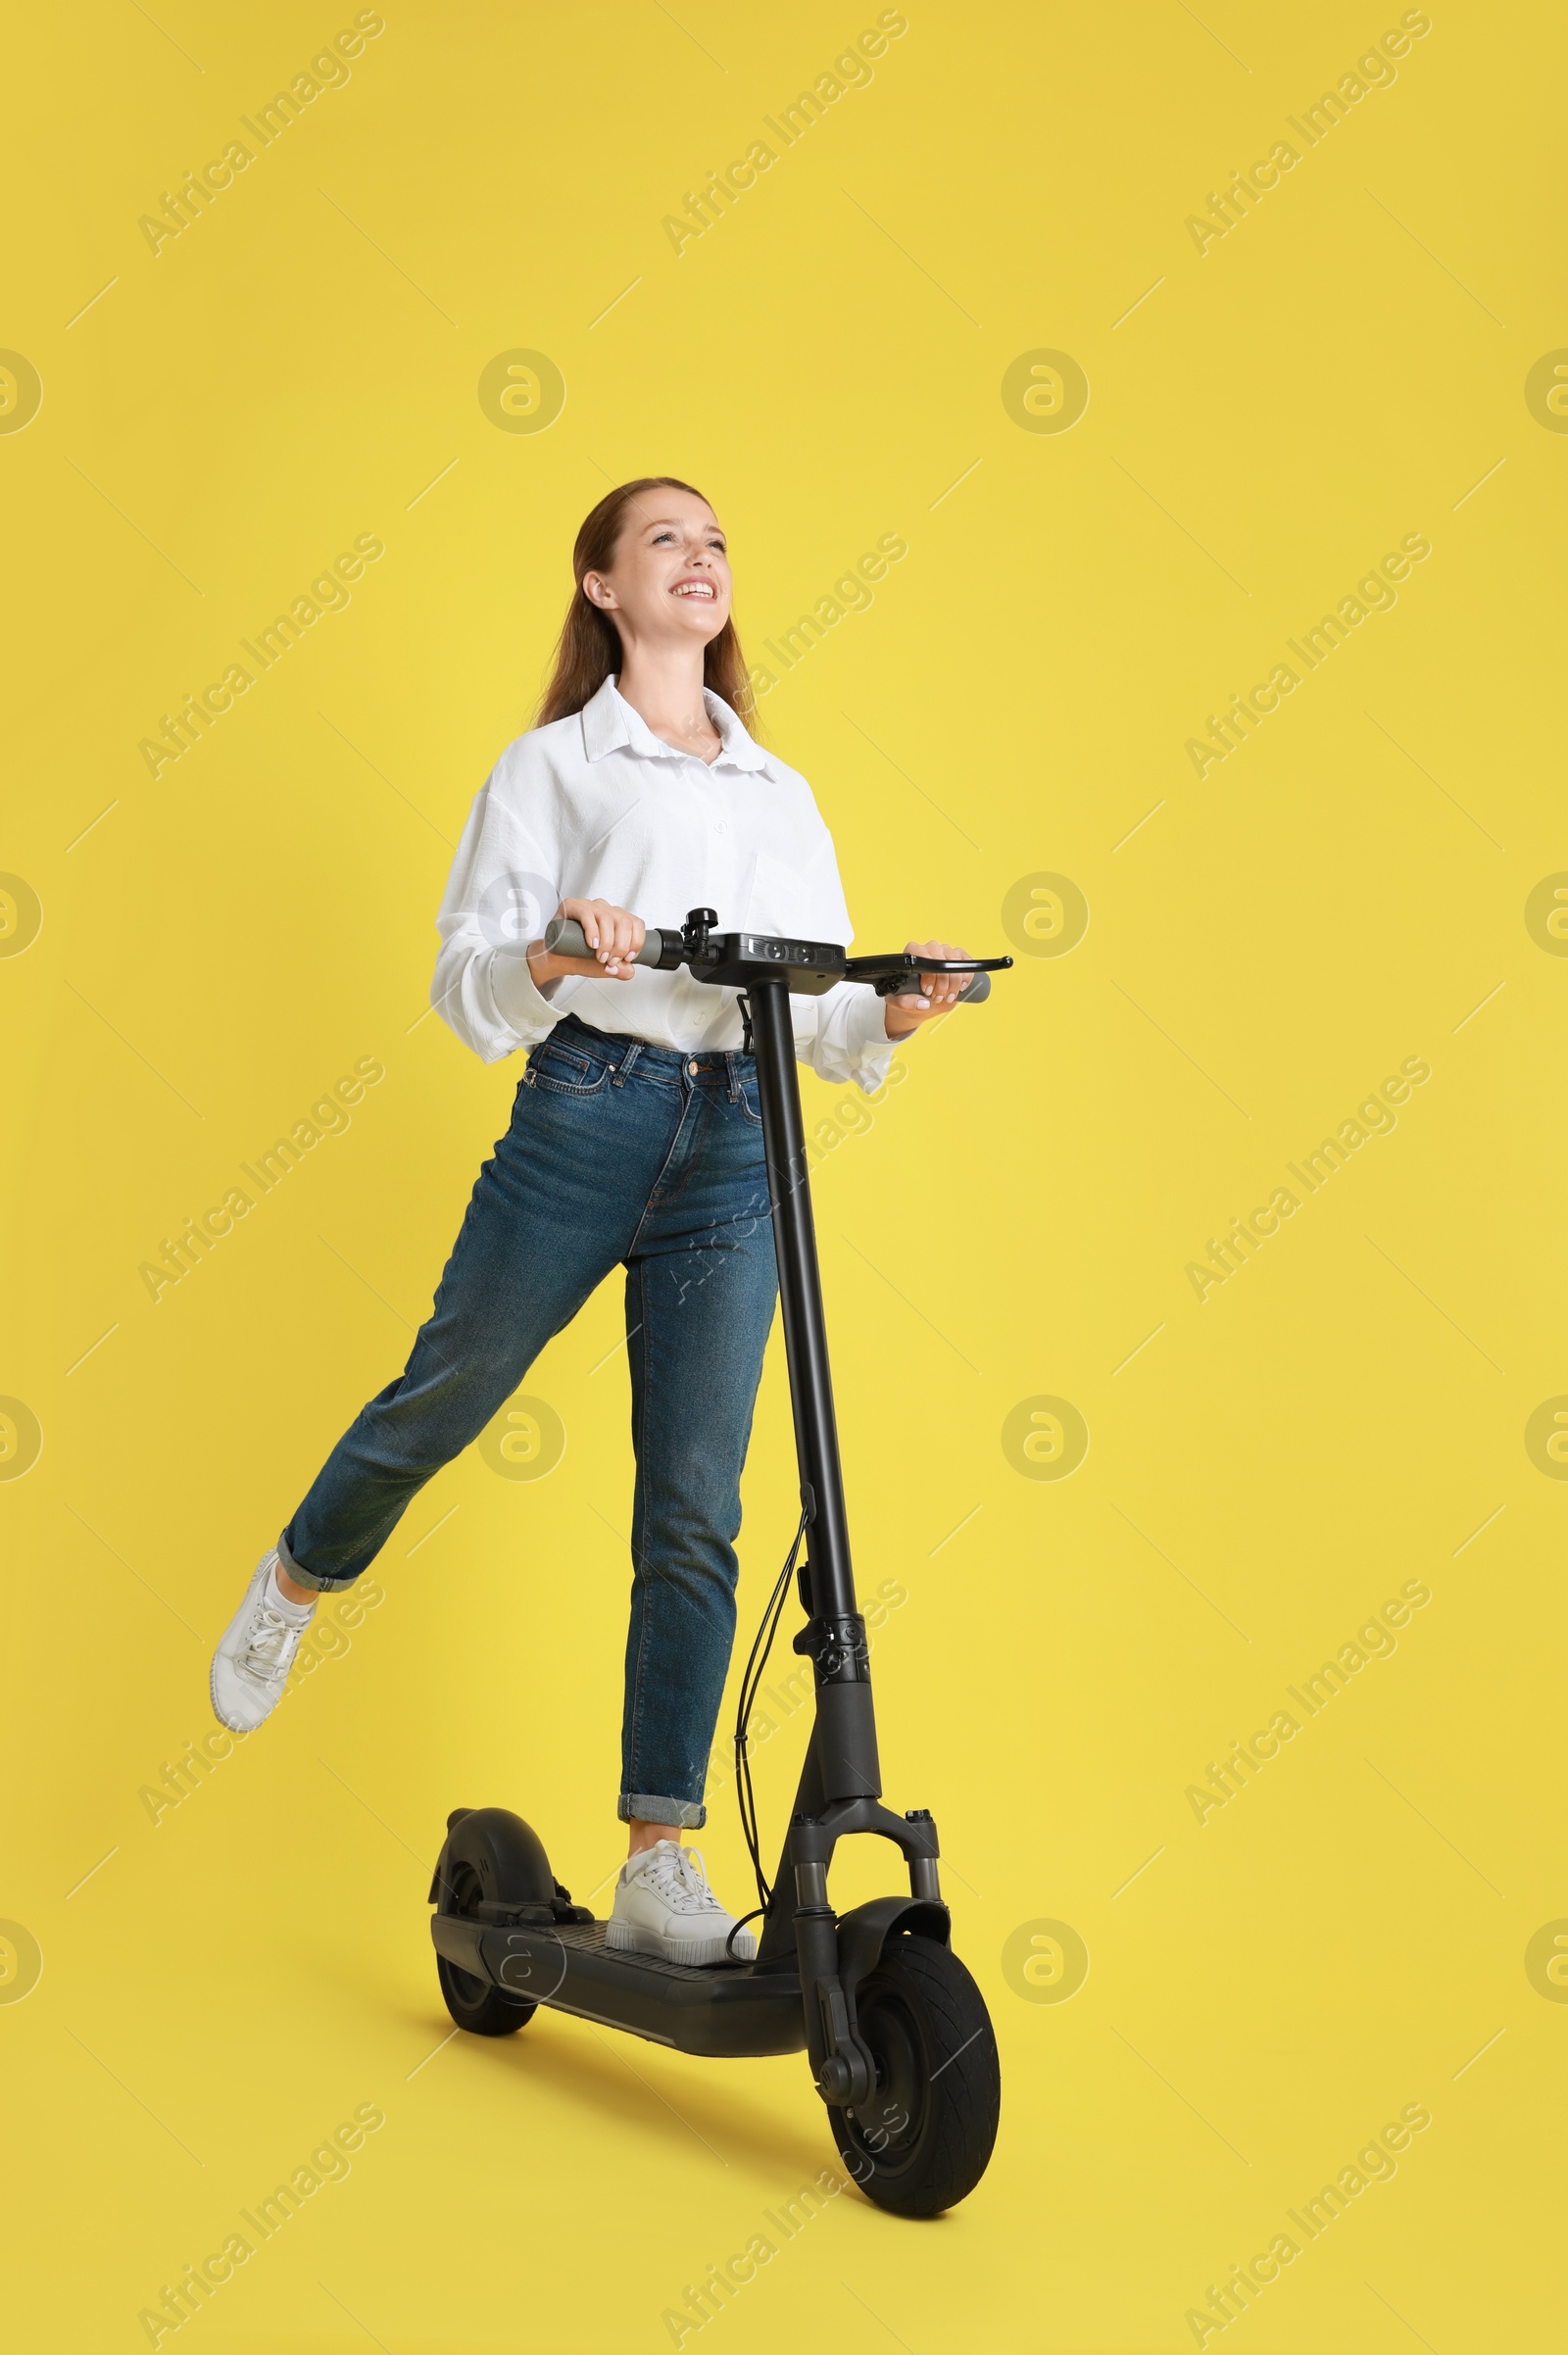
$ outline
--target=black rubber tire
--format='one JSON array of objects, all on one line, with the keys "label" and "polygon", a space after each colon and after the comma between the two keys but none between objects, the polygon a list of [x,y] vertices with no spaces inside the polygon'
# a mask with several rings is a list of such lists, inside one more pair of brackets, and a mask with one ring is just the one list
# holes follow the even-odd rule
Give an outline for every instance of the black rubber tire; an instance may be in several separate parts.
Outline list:
[{"label": "black rubber tire", "polygon": [[878,2081],[874,2094],[856,2111],[829,2104],[831,2128],[846,2169],[868,2198],[892,2212],[910,2217],[935,2215],[956,2204],[972,2190],[985,2171],[995,2143],[1000,2114],[1000,2069],[994,2031],[980,1990],[959,1958],[932,1938],[906,1934],[890,1938],[874,1970],[862,1982],[857,1995],[858,2030],[877,2061]]},{"label": "black rubber tire", "polygon": [[[462,1970],[438,1951],[436,1959],[439,1984],[445,2004],[456,2025],[471,2034],[492,2036],[513,2035],[531,2019],[538,2005],[512,1996],[481,1979]],[[471,1867],[462,1862],[452,1867],[449,1903],[442,1910],[461,1915],[481,1894],[478,1877]]]}]

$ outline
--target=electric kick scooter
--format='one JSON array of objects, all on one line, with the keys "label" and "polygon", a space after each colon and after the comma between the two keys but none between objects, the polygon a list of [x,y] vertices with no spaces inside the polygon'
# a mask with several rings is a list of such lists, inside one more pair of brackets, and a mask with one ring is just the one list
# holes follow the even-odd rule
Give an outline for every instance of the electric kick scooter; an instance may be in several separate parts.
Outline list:
[{"label": "electric kick scooter", "polygon": [[[755,1052],[800,1477],[801,1523],[747,1663],[736,1735],[737,1787],[763,1915],[756,1960],[691,1967],[606,1946],[606,1929],[555,1880],[541,1840],[519,1817],[501,1807],[454,1810],[429,1891],[440,1989],[457,2026],[484,2036],[511,2035],[543,2003],[691,2054],[730,2058],[806,2051],[844,2164],[873,2202],[906,2216],[933,2215],[966,2196],[986,2169],[997,2131],[1001,2083],[994,2032],[978,1987],[950,1945],[950,1913],[940,1894],[936,1823],[924,1807],[898,1814],[883,1806],[864,1620],[857,1610],[788,996],[821,994],[843,979],[871,985],[881,997],[915,988],[922,972],[973,974],[957,1004],[977,1002],[1010,957],[942,961],[900,955],[849,957],[841,946],[715,930],[715,911],[698,908],[679,931],[649,929],[637,962],[741,991],[748,1050]],[[814,1720],[778,1869],[770,1888],[762,1874],[745,1731],[804,1541],[798,1592],[808,1619],[793,1644],[814,1667]],[[907,1863],[909,1893],[880,1896],[837,1916],[826,1884],[837,1840],[858,1832],[889,1839]],[[578,925],[558,917],[545,932],[546,948],[568,955],[590,955]]]}]

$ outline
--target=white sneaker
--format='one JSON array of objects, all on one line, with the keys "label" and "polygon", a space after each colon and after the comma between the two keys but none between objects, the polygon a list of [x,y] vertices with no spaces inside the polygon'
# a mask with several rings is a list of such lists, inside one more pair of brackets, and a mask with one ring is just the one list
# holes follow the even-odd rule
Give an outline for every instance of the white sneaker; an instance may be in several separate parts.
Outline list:
[{"label": "white sneaker", "polygon": [[757,1952],[757,1939],[751,1930],[741,1930],[728,1949],[726,1945],[736,1920],[721,1907],[708,1885],[701,1850],[685,1848],[675,1839],[662,1839],[627,1861],[618,1878],[606,1937],[607,1948],[646,1953],[673,1963],[692,1965],[754,1960]]},{"label": "white sneaker", "polygon": [[211,1699],[216,1717],[232,1731],[244,1733],[256,1729],[279,1702],[301,1639],[313,1616],[315,1605],[295,1605],[282,1595],[274,1580],[279,1558],[274,1547],[264,1555],[249,1585],[244,1601],[217,1646],[211,1669]]}]

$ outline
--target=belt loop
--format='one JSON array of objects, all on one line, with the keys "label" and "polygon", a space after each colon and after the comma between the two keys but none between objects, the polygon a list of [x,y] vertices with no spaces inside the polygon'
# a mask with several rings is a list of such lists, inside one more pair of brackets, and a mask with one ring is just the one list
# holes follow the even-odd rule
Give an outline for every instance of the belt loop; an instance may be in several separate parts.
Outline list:
[{"label": "belt loop", "polygon": [[642,1051],[642,1042],[634,1039],[627,1046],[615,1070],[614,1077],[612,1084],[617,1087],[623,1085],[626,1076],[633,1068]]},{"label": "belt loop", "polygon": [[732,1104],[740,1101],[741,1094],[736,1055],[731,1051],[725,1051],[725,1059],[728,1087],[728,1099]]}]

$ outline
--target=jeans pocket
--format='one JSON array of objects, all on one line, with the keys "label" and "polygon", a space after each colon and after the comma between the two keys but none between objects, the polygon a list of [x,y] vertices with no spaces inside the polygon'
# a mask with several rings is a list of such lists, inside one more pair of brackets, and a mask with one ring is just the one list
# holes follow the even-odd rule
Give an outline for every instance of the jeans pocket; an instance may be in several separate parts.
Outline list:
[{"label": "jeans pocket", "polygon": [[759,1084],[754,1074],[741,1076],[738,1081],[738,1100],[744,1114],[750,1123],[759,1129],[762,1126]]},{"label": "jeans pocket", "polygon": [[596,1094],[608,1085],[613,1071],[611,1064],[574,1048],[547,1041],[530,1055],[525,1077],[527,1085],[556,1094],[581,1098]]}]

